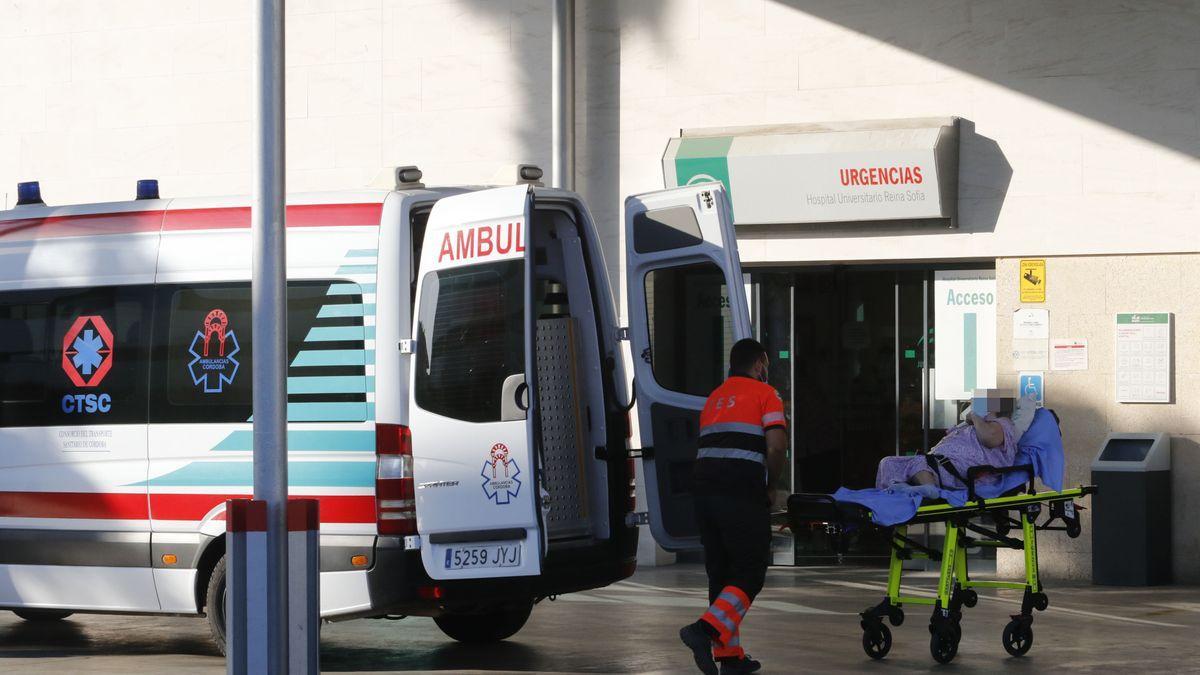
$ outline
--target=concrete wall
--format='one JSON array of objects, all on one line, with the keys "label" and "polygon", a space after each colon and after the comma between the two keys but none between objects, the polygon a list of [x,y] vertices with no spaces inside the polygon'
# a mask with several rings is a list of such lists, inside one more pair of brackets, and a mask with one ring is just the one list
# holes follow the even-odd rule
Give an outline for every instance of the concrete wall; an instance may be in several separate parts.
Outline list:
[{"label": "concrete wall", "polygon": [[[1200,583],[1200,525],[1194,517],[1200,497],[1200,343],[1200,255],[1149,255],[1098,257],[1063,257],[1047,259],[1047,300],[1042,306],[1049,311],[1051,338],[1087,338],[1090,358],[1087,371],[1046,372],[1046,404],[1060,414],[1067,451],[1067,486],[1090,482],[1090,464],[1107,433],[1165,431],[1172,435],[1173,556],[1175,581],[1182,583]],[[1115,402],[1115,313],[1144,311],[1175,313],[1174,364],[1174,402],[1170,404],[1132,404]],[[998,323],[998,380],[1001,386],[1016,388],[1016,373],[1011,364],[1012,312],[1020,307],[1018,287],[1019,259],[997,259]],[[1043,571],[1052,576],[1089,578],[1091,561],[1090,511],[1084,511],[1084,534],[1074,541],[1059,533],[1048,533],[1038,541]],[[1019,552],[1001,551],[1000,570],[1018,573],[1022,564]]]}]

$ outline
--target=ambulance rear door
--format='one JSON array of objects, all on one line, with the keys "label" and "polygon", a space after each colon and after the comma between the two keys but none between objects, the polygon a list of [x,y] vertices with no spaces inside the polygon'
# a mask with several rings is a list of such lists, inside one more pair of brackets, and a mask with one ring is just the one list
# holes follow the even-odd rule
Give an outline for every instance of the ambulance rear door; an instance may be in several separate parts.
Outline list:
[{"label": "ambulance rear door", "polygon": [[645,482],[651,532],[660,545],[671,551],[698,548],[699,540],[693,514],[691,483],[697,449],[699,414],[709,393],[727,376],[727,355],[734,341],[751,336],[749,313],[726,191],[720,183],[708,183],[631,196],[625,202],[628,311]]},{"label": "ambulance rear door", "polygon": [[533,360],[532,267],[527,247],[532,198],[527,185],[520,185],[468,193],[439,199],[431,211],[424,236],[412,347],[410,423],[417,518],[423,564],[431,578],[440,580],[539,575],[543,550],[534,426]]}]

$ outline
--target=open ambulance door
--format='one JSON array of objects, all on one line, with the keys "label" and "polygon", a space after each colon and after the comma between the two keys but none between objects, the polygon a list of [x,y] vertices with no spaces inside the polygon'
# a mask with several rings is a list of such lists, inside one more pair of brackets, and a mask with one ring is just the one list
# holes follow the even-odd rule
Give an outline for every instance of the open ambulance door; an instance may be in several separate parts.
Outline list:
[{"label": "open ambulance door", "polygon": [[533,350],[532,271],[528,242],[532,198],[527,184],[468,193],[440,199],[431,210],[424,237],[412,348],[410,422],[417,521],[423,565],[431,578],[440,580],[539,575],[544,551],[541,520],[535,427],[536,403]]},{"label": "open ambulance door", "polygon": [[693,511],[691,486],[699,429],[699,414],[709,393],[726,379],[728,352],[735,341],[750,336],[751,327],[730,209],[722,184],[708,183],[631,196],[625,202],[628,313],[650,530],[661,546],[673,551],[700,547]]}]

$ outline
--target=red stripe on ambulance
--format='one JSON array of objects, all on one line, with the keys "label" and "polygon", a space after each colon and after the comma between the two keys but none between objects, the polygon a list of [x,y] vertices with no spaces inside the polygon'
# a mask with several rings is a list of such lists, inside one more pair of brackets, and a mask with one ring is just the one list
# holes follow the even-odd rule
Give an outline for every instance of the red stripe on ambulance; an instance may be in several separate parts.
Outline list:
[{"label": "red stripe on ambulance", "polygon": [[[223,502],[232,498],[247,498],[246,494],[169,494],[119,493],[41,492],[0,491],[0,517],[27,518],[109,520],[149,520],[152,513],[154,520],[200,521]],[[314,498],[319,501],[321,522],[349,524],[375,522],[375,499],[373,495],[303,495],[295,498]]]}]

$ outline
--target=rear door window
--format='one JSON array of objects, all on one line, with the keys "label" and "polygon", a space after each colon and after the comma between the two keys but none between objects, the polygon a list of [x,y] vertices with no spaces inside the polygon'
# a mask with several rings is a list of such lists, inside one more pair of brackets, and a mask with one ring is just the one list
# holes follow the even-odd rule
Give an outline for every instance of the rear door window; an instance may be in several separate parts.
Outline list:
[{"label": "rear door window", "polygon": [[512,260],[432,272],[425,277],[420,306],[415,382],[416,405],[429,412],[470,422],[493,422],[501,420],[501,396],[504,382],[510,375],[524,375],[524,260]]}]

